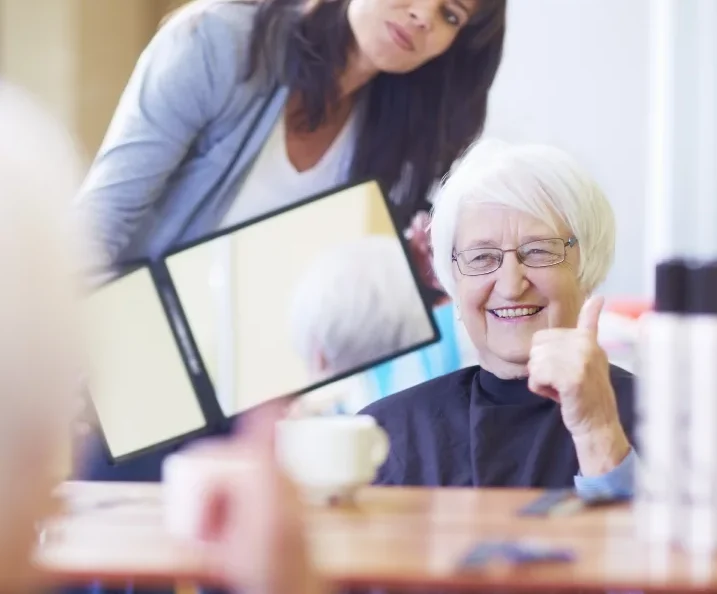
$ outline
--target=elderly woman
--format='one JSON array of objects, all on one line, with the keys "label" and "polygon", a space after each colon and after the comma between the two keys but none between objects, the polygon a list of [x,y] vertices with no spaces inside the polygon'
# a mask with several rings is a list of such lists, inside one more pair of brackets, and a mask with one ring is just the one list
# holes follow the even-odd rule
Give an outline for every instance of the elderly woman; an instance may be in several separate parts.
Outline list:
[{"label": "elderly woman", "polygon": [[455,302],[462,321],[478,354],[480,365],[443,376],[370,405],[364,412],[373,415],[392,437],[392,451],[377,480],[381,484],[461,486],[576,487],[581,495],[621,496],[631,494],[634,458],[630,442],[634,423],[632,375],[610,364],[597,342],[597,324],[603,300],[590,296],[607,275],[614,254],[615,220],[610,205],[593,179],[568,155],[548,146],[515,146],[496,141],[474,145],[456,165],[436,194],[431,231],[437,277]]}]

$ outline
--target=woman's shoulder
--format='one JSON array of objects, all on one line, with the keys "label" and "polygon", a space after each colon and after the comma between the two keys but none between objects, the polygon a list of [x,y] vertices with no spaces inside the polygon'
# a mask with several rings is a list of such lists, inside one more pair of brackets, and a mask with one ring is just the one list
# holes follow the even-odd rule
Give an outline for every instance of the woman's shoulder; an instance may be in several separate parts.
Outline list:
[{"label": "woman's shoulder", "polygon": [[184,120],[191,121],[200,117],[212,119],[222,112],[242,114],[245,107],[266,82],[264,76],[253,76],[249,79],[250,48],[257,6],[252,2],[242,2],[226,0],[197,0],[167,16],[141,57],[129,87],[136,86],[134,100],[173,97],[182,102],[177,104]]},{"label": "woman's shoulder", "polygon": [[612,384],[617,396],[619,397],[623,396],[629,398],[633,397],[635,382],[635,376],[630,372],[614,364],[610,364],[610,376]]},{"label": "woman's shoulder", "polygon": [[233,29],[238,32],[251,32],[255,15],[258,7],[256,2],[244,0],[198,0],[175,13],[175,19],[186,19],[190,21],[200,19],[206,20],[216,26],[225,26]]},{"label": "woman's shoulder", "polygon": [[360,414],[369,414],[378,419],[395,417],[404,413],[412,416],[433,415],[443,409],[463,403],[467,405],[472,383],[479,367],[475,366],[465,368],[437,377],[376,401],[364,409]]},{"label": "woman's shoulder", "polygon": [[258,6],[256,2],[248,0],[196,0],[174,11],[165,17],[161,27],[183,26],[187,25],[192,26],[200,22],[208,22],[217,26],[222,25],[234,28],[238,30],[251,30],[253,22]]},{"label": "woman's shoulder", "polygon": [[636,378],[632,373],[611,363],[610,368],[610,377],[612,386],[615,394],[619,417],[622,425],[631,443],[635,443],[636,410],[635,395]]},{"label": "woman's shoulder", "polygon": [[[246,63],[257,6],[255,2],[228,0],[197,0],[167,16],[155,38],[154,44],[160,44],[163,39],[171,38],[174,42],[199,45],[207,57],[218,66],[238,71],[237,66]],[[150,52],[153,44],[149,45]]]}]

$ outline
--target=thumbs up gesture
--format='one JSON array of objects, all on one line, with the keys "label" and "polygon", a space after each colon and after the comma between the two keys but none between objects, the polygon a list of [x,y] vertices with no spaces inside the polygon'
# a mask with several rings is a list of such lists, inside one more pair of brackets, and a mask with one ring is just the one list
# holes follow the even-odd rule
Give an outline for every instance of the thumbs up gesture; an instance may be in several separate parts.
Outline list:
[{"label": "thumbs up gesture", "polygon": [[573,437],[582,473],[587,476],[605,474],[619,464],[629,452],[630,446],[620,423],[615,394],[611,384],[608,359],[606,354],[597,342],[598,322],[604,303],[603,297],[590,297],[582,307],[576,328],[554,328],[536,332],[533,338],[528,367],[528,386],[534,393],[559,403],[564,424]]}]

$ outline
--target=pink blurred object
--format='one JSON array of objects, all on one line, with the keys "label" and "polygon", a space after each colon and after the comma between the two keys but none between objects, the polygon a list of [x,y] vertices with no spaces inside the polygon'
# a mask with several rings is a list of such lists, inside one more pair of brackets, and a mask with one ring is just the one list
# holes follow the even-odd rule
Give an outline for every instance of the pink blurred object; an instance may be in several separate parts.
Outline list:
[{"label": "pink blurred object", "polygon": [[652,310],[652,304],[650,300],[634,298],[619,298],[607,300],[599,325],[598,342],[606,352],[611,363],[615,364],[631,372],[635,372],[637,364],[637,349],[639,334],[640,318],[646,313]]},{"label": "pink blurred object", "polygon": [[653,306],[652,302],[646,299],[630,298],[607,299],[604,310],[633,319],[638,319],[647,312],[652,310]]}]

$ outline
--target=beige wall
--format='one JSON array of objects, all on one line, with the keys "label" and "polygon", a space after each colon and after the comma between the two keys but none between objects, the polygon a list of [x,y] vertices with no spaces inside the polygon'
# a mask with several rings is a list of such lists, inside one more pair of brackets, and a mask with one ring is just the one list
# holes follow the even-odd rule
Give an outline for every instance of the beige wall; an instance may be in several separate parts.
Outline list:
[{"label": "beige wall", "polygon": [[74,40],[77,23],[76,5],[73,1],[37,0],[1,0],[0,5],[0,73],[10,80],[24,86],[41,97],[66,123],[74,124],[74,94],[76,90],[70,82],[76,79]]},{"label": "beige wall", "polygon": [[0,75],[33,92],[74,131],[89,156],[95,153],[104,134],[119,97],[139,55],[152,36],[162,15],[179,3],[175,0],[0,0]]}]

